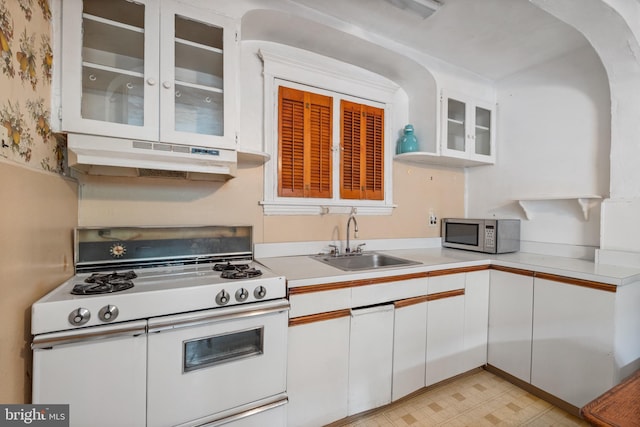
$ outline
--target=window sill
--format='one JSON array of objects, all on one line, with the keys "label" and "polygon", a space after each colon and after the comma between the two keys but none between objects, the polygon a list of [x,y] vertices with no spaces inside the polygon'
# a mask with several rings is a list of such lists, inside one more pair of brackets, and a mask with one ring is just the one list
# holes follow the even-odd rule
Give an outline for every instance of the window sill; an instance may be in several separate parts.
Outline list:
[{"label": "window sill", "polygon": [[313,204],[294,201],[261,201],[260,203],[263,207],[263,211],[265,215],[314,215],[337,214],[350,214],[354,208],[358,215],[391,215],[394,209],[398,205],[374,204],[355,200],[350,202],[346,201],[339,203]]}]

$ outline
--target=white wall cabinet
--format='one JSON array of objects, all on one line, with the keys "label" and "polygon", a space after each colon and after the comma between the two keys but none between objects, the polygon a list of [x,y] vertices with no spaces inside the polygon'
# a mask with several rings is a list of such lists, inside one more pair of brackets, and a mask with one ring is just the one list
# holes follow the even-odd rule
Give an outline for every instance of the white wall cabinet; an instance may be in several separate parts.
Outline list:
[{"label": "white wall cabinet", "polygon": [[489,306],[488,357],[488,363],[526,382],[531,382],[531,350],[533,311],[533,272],[519,274],[505,271],[491,270],[491,276]]},{"label": "white wall cabinet", "polygon": [[61,76],[62,130],[67,132],[195,145],[216,148],[235,148],[236,96],[236,71],[238,58],[235,21],[204,8],[195,8],[173,0],[142,0],[134,2],[123,0],[108,2],[97,0],[64,0],[62,12],[62,67]]},{"label": "white wall cabinet", "polygon": [[389,304],[365,308],[351,310],[351,329],[349,353],[349,381],[348,414],[352,415],[387,404],[391,402],[394,319],[394,306]]},{"label": "white wall cabinet", "polygon": [[444,90],[442,95],[441,156],[466,160],[471,164],[491,164],[495,163],[495,104],[473,99],[467,96]]},{"label": "white wall cabinet", "polygon": [[495,164],[496,160],[496,106],[495,102],[475,99],[469,95],[443,90],[440,99],[439,138],[437,150],[433,151],[421,151],[402,153],[394,156],[394,160],[415,164],[431,165],[432,164],[459,167],[468,167]]},{"label": "white wall cabinet", "polygon": [[531,384],[577,407],[581,407],[613,386],[615,377],[614,362],[614,345],[615,293],[543,279],[535,278],[534,285],[533,339],[532,350]]},{"label": "white wall cabinet", "polygon": [[425,384],[428,386],[462,373],[462,362],[464,350],[464,334],[465,322],[464,318],[465,304],[464,288],[465,284],[465,274],[452,274],[428,278],[429,298],[427,310],[427,334],[426,369]]},{"label": "white wall cabinet", "polygon": [[396,302],[395,309],[393,352],[393,369],[392,402],[425,386],[425,380],[426,366],[425,362],[427,338],[427,297],[419,297]]},{"label": "white wall cabinet", "polygon": [[288,347],[287,391],[289,398],[287,413],[289,427],[314,427],[327,424],[348,415],[349,346],[350,328],[349,311],[342,316],[326,320],[321,320],[289,327]]}]

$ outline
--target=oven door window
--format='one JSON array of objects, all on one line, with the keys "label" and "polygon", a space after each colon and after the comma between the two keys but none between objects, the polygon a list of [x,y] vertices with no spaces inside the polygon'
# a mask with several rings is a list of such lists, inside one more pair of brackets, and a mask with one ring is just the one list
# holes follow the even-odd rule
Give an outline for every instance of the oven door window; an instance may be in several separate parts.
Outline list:
[{"label": "oven door window", "polygon": [[264,327],[217,335],[184,342],[183,361],[183,371],[187,372],[257,355],[263,354],[264,350]]}]

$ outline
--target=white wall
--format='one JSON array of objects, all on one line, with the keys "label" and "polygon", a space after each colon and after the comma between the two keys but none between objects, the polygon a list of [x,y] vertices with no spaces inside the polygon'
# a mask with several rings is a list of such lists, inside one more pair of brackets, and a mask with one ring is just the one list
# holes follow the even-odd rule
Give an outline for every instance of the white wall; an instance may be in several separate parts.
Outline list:
[{"label": "white wall", "polygon": [[591,47],[585,47],[567,55],[510,76],[497,83],[497,163],[493,166],[467,169],[467,214],[472,217],[518,217],[522,219],[522,240],[574,245],[599,246],[599,206],[589,209],[589,220],[585,221],[577,202],[556,201],[535,204],[532,220],[527,220],[516,199],[524,198],[593,195],[608,196],[609,182],[610,119],[609,87],[606,73],[599,58]]},{"label": "white wall", "polygon": [[640,261],[640,230],[635,221],[640,214],[640,169],[637,162],[640,157],[640,96],[640,18],[640,4],[631,0],[529,0],[538,6],[577,29],[587,38],[601,58],[607,73],[611,96],[610,199],[604,201],[602,208],[601,237],[598,262],[637,266]]}]

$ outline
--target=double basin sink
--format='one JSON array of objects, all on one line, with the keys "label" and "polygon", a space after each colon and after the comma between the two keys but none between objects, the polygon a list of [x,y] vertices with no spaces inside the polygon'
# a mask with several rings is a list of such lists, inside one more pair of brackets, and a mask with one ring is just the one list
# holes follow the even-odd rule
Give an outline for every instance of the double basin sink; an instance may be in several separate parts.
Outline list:
[{"label": "double basin sink", "polygon": [[311,258],[331,266],[346,271],[354,271],[374,269],[398,267],[421,264],[418,262],[409,260],[373,252],[368,252],[364,253],[355,253],[340,255],[315,255]]}]

